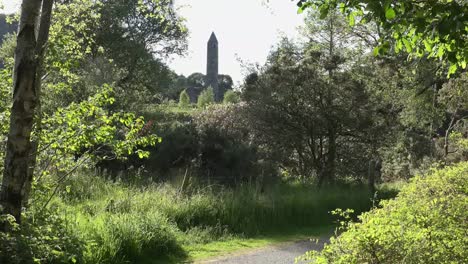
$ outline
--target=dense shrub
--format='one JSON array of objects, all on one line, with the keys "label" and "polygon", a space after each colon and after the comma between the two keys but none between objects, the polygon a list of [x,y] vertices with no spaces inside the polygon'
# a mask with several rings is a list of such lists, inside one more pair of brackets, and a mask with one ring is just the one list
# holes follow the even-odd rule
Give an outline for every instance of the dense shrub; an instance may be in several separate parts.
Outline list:
[{"label": "dense shrub", "polygon": [[238,103],[240,100],[240,96],[235,92],[231,90],[229,90],[225,93],[223,101],[224,104],[234,103]]},{"label": "dense shrub", "polygon": [[12,227],[12,231],[8,233],[0,232],[0,263],[20,264],[39,263],[82,263],[83,257],[82,253],[84,249],[84,241],[80,240],[78,235],[68,228],[64,220],[55,212],[47,210],[37,213],[32,208],[24,217],[21,226],[14,223],[14,219],[10,216],[1,215],[0,224],[4,224],[4,221],[8,221]]},{"label": "dense shrub", "polygon": [[202,91],[198,98],[197,105],[198,107],[202,108],[207,106],[210,104],[214,103],[214,92],[212,87],[211,86],[206,89]]},{"label": "dense shrub", "polygon": [[321,253],[309,252],[306,258],[314,263],[379,263],[383,264],[412,263],[438,264],[443,263],[467,263],[468,257],[468,238],[465,233],[468,228],[467,216],[468,206],[468,162],[464,162],[457,165],[434,171],[428,175],[415,177],[411,183],[404,187],[396,199],[382,202],[382,207],[360,215],[360,223],[352,223],[347,226],[347,231],[332,240]]},{"label": "dense shrub", "polygon": [[192,160],[197,158],[197,155],[199,147],[199,141],[197,132],[194,125],[190,123],[185,123],[174,121],[159,129],[158,133],[160,134],[163,139],[161,143],[153,147],[147,148],[147,150],[151,152],[149,158],[141,161],[146,170],[159,173],[160,174],[166,174],[172,169],[185,168],[191,165]]},{"label": "dense shrub", "polygon": [[218,129],[211,127],[206,127],[200,132],[200,149],[199,162],[200,176],[209,181],[213,181],[235,185],[245,181],[259,173],[256,169],[257,158],[255,148],[243,143],[228,135],[224,134]]},{"label": "dense shrub", "polygon": [[[262,157],[251,135],[243,113],[245,105],[240,104],[213,104],[201,109],[184,112],[179,108],[160,107],[146,118],[157,121],[154,127],[154,133],[163,138],[157,145],[145,148],[150,154],[149,158],[143,160],[131,157],[127,161],[127,168],[137,168],[142,167],[152,175],[161,178],[167,178],[173,175],[180,176],[180,171],[186,171],[193,176],[199,176],[200,180],[231,185],[249,180],[263,179],[276,175],[276,167]],[[117,163],[113,159],[110,163]]]},{"label": "dense shrub", "polygon": [[239,183],[248,179],[261,177],[267,172],[269,177],[274,176],[274,169],[269,168],[271,164],[258,162],[261,158],[258,151],[258,147],[251,139],[250,131],[243,117],[243,105],[227,104],[229,105],[213,105],[195,115],[194,119],[200,139],[199,161],[199,165],[201,176],[210,179],[216,179],[220,182],[231,184]]},{"label": "dense shrub", "polygon": [[190,99],[188,93],[184,89],[180,94],[179,98],[179,102],[178,106],[181,108],[186,108],[190,106]]}]

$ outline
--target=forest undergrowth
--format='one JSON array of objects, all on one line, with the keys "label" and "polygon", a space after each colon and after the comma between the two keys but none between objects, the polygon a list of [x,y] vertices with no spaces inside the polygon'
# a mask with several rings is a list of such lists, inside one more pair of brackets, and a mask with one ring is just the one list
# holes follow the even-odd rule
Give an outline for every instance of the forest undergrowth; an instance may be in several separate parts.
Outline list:
[{"label": "forest undergrowth", "polygon": [[[167,183],[131,184],[118,181],[114,182],[84,173],[79,173],[67,179],[50,202],[45,212],[36,202],[25,218],[25,227],[17,233],[19,241],[38,235],[36,244],[27,242],[23,245],[38,259],[61,262],[67,257],[71,262],[84,263],[144,263],[149,259],[166,262],[175,262],[191,259],[203,245],[215,242],[262,237],[277,237],[305,230],[331,231],[334,218],[329,212],[337,208],[353,208],[357,214],[370,209],[374,202],[369,191],[363,186],[342,186],[317,188],[309,184],[299,183],[279,183],[263,190],[247,184],[231,189],[217,185],[200,187],[193,185],[183,191],[178,187]],[[53,250],[44,250],[48,255],[43,256],[39,251],[42,244],[61,247],[59,256],[53,256]],[[385,188],[377,193],[380,198],[395,196],[395,189]],[[39,223],[40,219],[45,219],[40,224],[47,232],[31,232]],[[21,236],[24,231],[29,236]]]}]

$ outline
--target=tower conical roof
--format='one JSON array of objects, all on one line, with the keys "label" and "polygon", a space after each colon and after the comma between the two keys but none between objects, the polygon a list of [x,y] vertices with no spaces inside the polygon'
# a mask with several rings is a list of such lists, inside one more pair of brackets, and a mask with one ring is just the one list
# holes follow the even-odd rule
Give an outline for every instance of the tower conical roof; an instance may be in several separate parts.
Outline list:
[{"label": "tower conical roof", "polygon": [[209,39],[209,42],[218,42],[218,41],[214,32],[213,31]]}]

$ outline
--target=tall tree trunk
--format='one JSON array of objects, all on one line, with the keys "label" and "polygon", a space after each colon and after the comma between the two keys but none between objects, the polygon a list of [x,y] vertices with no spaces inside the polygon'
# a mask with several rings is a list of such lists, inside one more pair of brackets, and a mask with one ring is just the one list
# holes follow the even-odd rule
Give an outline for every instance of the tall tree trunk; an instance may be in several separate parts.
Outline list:
[{"label": "tall tree trunk", "polygon": [[50,27],[52,14],[53,0],[43,0],[41,14],[39,30],[36,47],[37,67],[35,87],[37,99],[36,114],[34,123],[36,124],[36,129],[35,129],[37,137],[32,143],[32,148],[30,156],[30,161],[27,180],[25,184],[23,205],[27,206],[28,201],[32,185],[35,167],[36,167],[39,143],[41,135],[42,127],[41,123],[42,119],[42,107],[40,99],[41,95],[41,85],[44,72],[44,65],[43,67],[44,55],[49,35],[49,31]]},{"label": "tall tree trunk", "polygon": [[318,180],[317,184],[318,188],[321,188],[325,180],[326,176],[325,169],[321,166],[320,165],[317,169],[317,174]]},{"label": "tall tree trunk", "polygon": [[448,127],[445,132],[444,141],[444,161],[445,165],[448,165],[449,145],[449,138],[453,128],[456,126],[456,122],[455,122],[458,110],[455,110],[453,114],[450,122]]},{"label": "tall tree trunk", "polygon": [[368,186],[372,196],[374,196],[375,192],[375,163],[373,159],[370,159],[368,163]]},{"label": "tall tree trunk", "polygon": [[[11,109],[10,126],[8,136],[3,179],[0,197],[0,203],[3,208],[3,213],[13,215],[17,222],[21,223],[21,211],[25,193],[25,188],[28,184],[32,150],[31,137],[35,114],[35,110],[38,103],[39,99],[36,89],[38,80],[37,71],[40,60],[37,53],[37,45],[36,30],[42,1],[38,0],[23,0],[21,10],[21,16],[18,30],[17,45],[15,52],[15,62],[13,80],[13,104]],[[3,228],[8,229],[5,225]]]},{"label": "tall tree trunk", "polygon": [[328,150],[327,155],[326,180],[330,183],[334,182],[336,167],[336,134],[335,129],[332,127],[328,129]]}]

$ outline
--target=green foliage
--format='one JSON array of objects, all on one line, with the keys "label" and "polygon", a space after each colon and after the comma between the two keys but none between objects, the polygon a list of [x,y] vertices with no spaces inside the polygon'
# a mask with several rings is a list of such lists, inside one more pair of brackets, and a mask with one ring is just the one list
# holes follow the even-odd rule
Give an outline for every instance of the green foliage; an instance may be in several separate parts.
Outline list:
[{"label": "green foliage", "polygon": [[[360,186],[327,188],[319,190],[308,184],[290,183],[283,183],[260,190],[256,184],[239,186],[234,189],[200,186],[196,185],[193,179],[189,179],[190,184],[184,189],[180,189],[179,185],[159,184],[131,185],[120,182],[111,183],[101,178],[80,173],[76,173],[65,179],[50,203],[43,211],[44,202],[49,199],[52,192],[43,181],[37,188],[45,192],[35,192],[33,197],[36,201],[26,213],[23,225],[13,233],[0,233],[0,255],[6,263],[29,263],[36,259],[36,263],[139,263],[144,259],[161,260],[168,255],[175,255],[185,259],[184,247],[240,236],[251,236],[289,231],[305,227],[328,226],[332,218],[328,213],[332,208],[354,208],[356,212],[361,212],[370,208],[369,192]],[[52,183],[56,181],[53,176],[45,176],[46,181]]]},{"label": "green foliage", "polygon": [[55,6],[54,15],[50,29],[50,34],[48,42],[47,52],[45,56],[45,72],[54,75],[49,77],[48,81],[56,84],[56,89],[60,87],[60,83],[67,83],[67,87],[72,86],[69,84],[76,84],[79,78],[79,66],[85,61],[86,57],[97,51],[95,47],[96,32],[92,29],[97,26],[100,15],[97,11],[99,4],[89,0],[76,0],[65,3],[59,3]]},{"label": "green foliage", "polygon": [[160,92],[167,94],[165,90],[178,81],[174,74],[160,59],[174,53],[180,54],[186,47],[187,32],[182,18],[177,15],[171,0],[157,1],[106,1],[75,0],[56,3],[54,10],[47,53],[45,59],[45,77],[43,81],[43,110],[51,114],[57,107],[64,107],[73,102],[77,103],[95,94],[103,84],[112,84],[116,92],[113,109],[132,111],[137,111],[141,104],[158,100]]},{"label": "green foliage", "polygon": [[1,215],[0,222],[9,221],[13,229],[11,232],[5,233],[0,231],[0,259],[1,263],[21,264],[38,263],[83,263],[83,241],[79,241],[79,236],[73,232],[65,222],[65,220],[60,216],[58,211],[48,210],[40,212],[30,210],[24,216],[21,226],[17,225],[12,217]]},{"label": "green foliage", "polygon": [[468,62],[468,45],[466,39],[468,32],[468,17],[464,14],[468,13],[468,5],[467,1],[453,0],[421,1],[396,1],[382,0],[378,1],[358,0],[347,1],[343,0],[298,0],[299,12],[309,7],[313,7],[319,10],[323,19],[332,10],[338,9],[347,16],[350,24],[375,22],[378,26],[382,28],[380,41],[381,45],[374,50],[375,54],[385,54],[390,48],[390,39],[394,44],[394,50],[398,52],[404,50],[412,55],[420,57],[424,55],[450,63],[448,74],[450,75],[456,72],[457,68],[465,69]]},{"label": "green foliage", "polygon": [[232,103],[233,104],[240,102],[240,96],[235,92],[231,90],[228,90],[224,95],[223,103],[226,104]]},{"label": "green foliage", "polygon": [[[187,48],[188,31],[185,25],[185,21],[177,12],[173,0],[152,0],[148,1],[130,0],[119,0],[115,1],[101,0],[102,5],[99,9],[100,16],[99,25],[96,29],[96,43],[106,52],[102,55],[107,59],[112,60],[119,72],[118,77],[118,87],[124,95],[120,99],[122,103],[121,107],[129,107],[136,110],[142,102],[153,102],[158,99],[159,94],[168,95],[168,89],[180,81],[170,69],[163,63],[163,59],[173,54],[182,54]],[[177,97],[179,89],[173,99]]]},{"label": "green foliage", "polygon": [[203,73],[195,72],[197,73],[193,73],[187,77],[187,83],[189,87],[204,88],[206,84],[206,77]]},{"label": "green foliage", "polygon": [[[153,54],[160,56],[166,56],[170,54],[181,54],[186,50],[188,31],[184,23],[184,19],[177,15],[177,11],[174,7],[174,0],[151,0],[147,1],[131,0],[100,0],[102,9],[99,10],[101,15],[100,23],[102,27],[98,28],[98,37],[100,44],[112,54],[119,63],[124,63],[123,59],[128,58],[136,59],[135,55],[145,50]],[[115,53],[120,51],[124,53],[120,54]],[[128,65],[132,67],[136,65]]]},{"label": "green foliage", "polygon": [[[206,76],[202,73],[198,72],[194,72],[186,78],[183,76],[177,76],[173,83],[173,87],[169,88],[173,92],[174,90],[180,91],[184,89],[191,89],[195,91],[202,91],[206,86]],[[227,91],[232,89],[233,82],[231,76],[222,74],[218,74],[218,87],[223,91]]]},{"label": "green foliage", "polygon": [[255,180],[259,182],[266,181],[271,181],[276,178],[277,174],[276,166],[268,161],[260,161],[261,155],[258,151],[258,146],[251,139],[251,135],[245,117],[245,107],[239,104],[226,104],[222,105],[213,105],[209,106],[204,110],[194,115],[194,122],[196,126],[199,137],[199,157],[197,163],[202,179],[220,182],[226,184],[237,185],[243,182]]},{"label": "green foliage", "polygon": [[445,83],[439,93],[438,101],[444,105],[448,113],[455,114],[464,110],[468,109],[468,72],[463,72],[459,77],[450,79],[447,83]]},{"label": "green foliage", "polygon": [[2,69],[4,70],[0,70],[0,162],[0,175],[3,175],[3,165],[4,167],[3,160],[5,159],[6,147],[6,141],[9,128],[10,112],[12,93],[12,79],[11,77],[12,75],[10,71],[6,69]]},{"label": "green foliage", "polygon": [[177,231],[176,227],[170,223],[167,217],[154,210],[143,211],[139,210],[126,209],[125,203],[128,203],[128,208],[133,205],[128,200],[116,201],[122,204],[115,204],[109,203],[105,211],[92,216],[88,214],[80,214],[78,211],[76,230],[88,243],[84,258],[84,263],[128,263],[129,260],[137,260],[147,255],[156,256],[160,257],[170,253],[176,253],[179,251],[175,236]]},{"label": "green foliage", "polygon": [[[18,26],[18,24],[16,21],[12,21],[13,19],[11,18],[15,15],[1,14],[0,15],[0,45],[3,42],[7,34],[10,34],[16,31]],[[0,7],[1,9],[2,2],[4,1],[0,1]]]},{"label": "green foliage", "polygon": [[213,104],[204,109],[191,109],[191,111],[183,111],[177,106],[160,105],[157,109],[152,109],[151,113],[146,113],[149,119],[158,120],[153,131],[163,138],[162,142],[158,145],[145,148],[150,154],[149,158],[134,164],[134,167],[142,166],[149,171],[148,176],[158,175],[166,178],[175,172],[188,170],[189,174],[196,176],[203,182],[213,182],[231,185],[249,180],[256,180],[264,177],[270,179],[277,175],[276,167],[268,161],[257,162],[261,159],[256,144],[251,141],[248,126],[245,119],[244,106],[239,104]]},{"label": "green foliage", "polygon": [[[259,141],[268,158],[297,177],[315,179],[318,184],[327,183],[348,177],[353,177],[360,181],[366,174],[368,161],[376,156],[375,151],[381,144],[380,140],[386,135],[385,123],[373,117],[380,106],[377,100],[373,100],[371,92],[353,71],[365,65],[357,59],[365,54],[360,51],[350,47],[352,38],[346,27],[343,27],[343,18],[338,14],[330,14],[325,21],[317,22],[317,17],[313,14],[308,18],[306,32],[311,41],[306,47],[284,38],[271,53],[265,66],[259,69],[258,75],[246,87],[246,98],[249,115],[249,127],[253,132],[253,138]],[[361,42],[354,42],[357,46]]]},{"label": "green foliage", "polygon": [[180,94],[179,99],[179,104],[178,104],[180,108],[188,108],[190,105],[190,100],[189,96],[186,91],[187,90],[183,90]]},{"label": "green foliage", "polygon": [[102,92],[78,104],[73,103],[65,108],[59,108],[52,116],[45,116],[42,122],[43,129],[40,149],[44,149],[44,153],[42,153],[43,160],[50,164],[45,170],[50,169],[50,165],[57,167],[56,172],[61,172],[65,173],[75,166],[75,154],[81,151],[86,150],[81,158],[85,160],[91,159],[103,158],[98,156],[99,151],[104,145],[113,152],[107,154],[115,158],[122,158],[127,155],[136,154],[141,158],[148,157],[149,153],[139,148],[155,144],[162,140],[153,134],[144,135],[140,134],[146,124],[141,116],[137,118],[134,114],[119,112],[111,114],[103,108],[113,103],[115,99],[111,96],[113,91],[110,87],[104,86]]},{"label": "green foliage", "polygon": [[150,176],[156,175],[167,176],[172,172],[181,169],[186,169],[192,166],[193,161],[197,160],[200,146],[199,136],[194,125],[179,121],[174,121],[164,124],[158,123],[156,129],[157,133],[163,138],[162,142],[156,146],[145,148],[150,154],[148,158],[139,162],[142,164],[145,169],[151,172]]},{"label": "green foliage", "polygon": [[203,108],[209,105],[214,103],[214,92],[212,87],[211,86],[206,89],[202,91],[198,98],[197,105],[199,108]]},{"label": "green foliage", "polygon": [[415,177],[412,182],[403,188],[395,200],[381,202],[380,207],[359,216],[360,222],[345,224],[346,231],[332,240],[321,253],[317,252],[310,252],[304,257],[312,263],[426,263],[464,263],[468,258],[466,231],[468,227],[466,220],[466,206],[468,202],[468,162],[463,162],[452,167],[436,170],[428,175]]},{"label": "green foliage", "polygon": [[158,260],[169,254],[185,255],[180,249],[188,245],[199,244],[240,235],[250,236],[271,233],[303,227],[329,225],[332,218],[327,212],[334,208],[354,208],[357,213],[370,208],[369,192],[361,187],[340,187],[317,190],[311,185],[295,183],[267,187],[261,192],[256,185],[244,185],[232,190],[212,187],[197,186],[193,181],[186,189],[180,190],[179,185],[157,184],[144,185],[144,192],[139,185],[134,186],[121,183],[111,183],[97,177],[78,174],[67,178],[51,205],[61,209],[61,215],[67,222],[68,231],[80,239],[84,248],[84,263],[120,263],[137,262],[146,256]]},{"label": "green foliage", "polygon": [[0,68],[11,69],[12,69],[14,64],[14,52],[16,45],[16,35],[14,34],[5,34],[7,35],[3,36],[3,41],[1,42],[0,51],[0,66],[4,66]]}]

